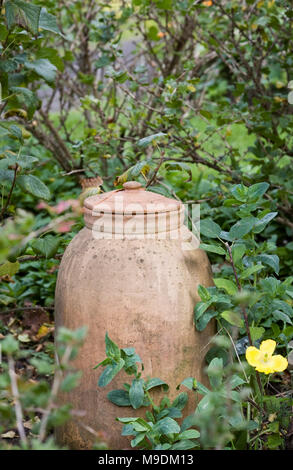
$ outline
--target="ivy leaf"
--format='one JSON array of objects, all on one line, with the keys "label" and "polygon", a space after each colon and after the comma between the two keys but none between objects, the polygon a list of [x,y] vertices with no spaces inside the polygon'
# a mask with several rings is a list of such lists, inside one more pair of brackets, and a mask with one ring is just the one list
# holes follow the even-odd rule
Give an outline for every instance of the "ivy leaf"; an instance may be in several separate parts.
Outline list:
[{"label": "ivy leaf", "polygon": [[6,261],[5,263],[0,266],[0,276],[6,276],[4,275],[12,276],[18,272],[20,265],[20,264],[18,261],[14,262]]},{"label": "ivy leaf", "polygon": [[17,177],[17,182],[21,187],[23,190],[28,192],[34,196],[38,197],[42,199],[49,200],[51,196],[49,188],[38,178],[36,176],[28,174],[29,175],[21,175]]},{"label": "ivy leaf", "polygon": [[32,247],[36,254],[40,254],[45,256],[48,260],[48,258],[52,258],[56,253],[58,249],[60,242],[60,240],[52,235],[51,235],[46,236],[46,237],[34,240],[32,243]]}]

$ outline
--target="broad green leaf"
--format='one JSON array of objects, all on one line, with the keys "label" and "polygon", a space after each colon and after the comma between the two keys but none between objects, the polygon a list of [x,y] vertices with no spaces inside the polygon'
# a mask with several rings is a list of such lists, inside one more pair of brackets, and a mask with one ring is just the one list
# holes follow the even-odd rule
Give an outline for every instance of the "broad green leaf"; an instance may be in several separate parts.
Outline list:
[{"label": "broad green leaf", "polygon": [[20,264],[18,261],[14,262],[6,261],[5,263],[0,266],[0,276],[6,276],[4,275],[12,276],[18,272],[20,265]]},{"label": "broad green leaf", "polygon": [[107,357],[111,358],[112,359],[117,362],[119,362],[121,355],[120,349],[115,342],[112,341],[109,337],[107,331],[105,337],[106,353]]},{"label": "broad green leaf", "polygon": [[146,432],[141,432],[143,433],[139,433],[135,438],[131,440],[131,445],[132,447],[136,447],[145,437]]},{"label": "broad green leaf", "polygon": [[167,162],[165,165],[165,169],[168,171],[184,171],[188,173],[189,177],[190,178],[186,181],[191,181],[192,179],[192,172],[191,167],[187,164],[183,162]]},{"label": "broad green leaf", "polygon": [[234,244],[232,247],[232,255],[234,263],[237,264],[242,258],[246,251],[246,246],[243,244]]},{"label": "broad green leaf", "polygon": [[40,254],[46,257],[47,258],[52,258],[57,252],[60,243],[59,239],[52,235],[47,235],[46,237],[38,239],[33,240],[32,245],[32,247],[36,254]]},{"label": "broad green leaf", "polygon": [[205,236],[209,238],[217,238],[220,236],[221,230],[220,226],[211,219],[205,219],[200,221],[200,233]]},{"label": "broad green leaf", "polygon": [[27,61],[24,65],[26,69],[34,71],[34,72],[45,80],[50,83],[54,81],[56,77],[57,68],[47,59],[38,59],[33,62],[29,62]]},{"label": "broad green leaf", "polygon": [[160,133],[153,134],[149,136],[143,138],[139,140],[137,144],[139,147],[146,148],[149,144],[153,144],[157,142],[159,140],[166,139],[167,136],[168,135],[162,132],[158,132]]},{"label": "broad green leaf", "polygon": [[224,255],[226,254],[226,250],[223,248],[217,245],[212,245],[201,243],[199,247],[199,248],[204,250],[205,251],[206,251],[222,255]]},{"label": "broad green leaf", "polygon": [[148,390],[152,389],[153,388],[158,386],[162,386],[165,391],[167,391],[169,387],[167,383],[162,380],[158,378],[153,378],[149,380],[148,380],[145,386],[145,389]]},{"label": "broad green leaf", "polygon": [[198,431],[194,429],[189,429],[179,434],[178,439],[197,439],[200,435],[199,431]]},{"label": "broad green leaf", "polygon": [[134,379],[131,385],[129,392],[129,396],[130,402],[133,408],[136,409],[140,408],[143,404],[144,398],[144,390],[143,386],[144,382],[142,379]]},{"label": "broad green leaf", "polygon": [[68,392],[75,388],[79,383],[82,373],[81,371],[76,371],[78,372],[67,373],[66,377],[65,378],[62,382],[60,387],[61,391],[66,392]]},{"label": "broad green leaf", "polygon": [[180,410],[183,410],[186,405],[188,401],[188,396],[186,392],[182,392],[176,397],[172,404],[172,407],[174,407]]},{"label": "broad green leaf", "polygon": [[21,187],[23,190],[28,192],[34,196],[35,196],[42,199],[49,200],[51,196],[49,188],[38,178],[33,175],[27,174],[25,175],[21,175],[17,177],[17,182]]},{"label": "broad green leaf", "polygon": [[207,302],[211,299],[211,295],[208,290],[204,286],[200,285],[198,287],[198,294],[200,297],[202,301]]},{"label": "broad green leaf", "polygon": [[104,369],[98,381],[98,386],[103,387],[104,387],[110,383],[123,367],[124,365],[124,360],[120,359],[118,363],[114,362],[114,361]]},{"label": "broad green leaf", "polygon": [[113,390],[111,391],[107,394],[107,398],[109,399],[109,401],[118,406],[122,406],[120,407],[127,406],[131,406],[130,400],[129,397],[129,392],[125,390],[121,389],[117,390]]},{"label": "broad green leaf", "polygon": [[255,224],[257,220],[256,218],[251,216],[252,217],[247,217],[240,220],[230,228],[229,234],[232,239],[239,239],[246,235],[251,231]]},{"label": "broad green leaf", "polygon": [[276,274],[280,273],[279,272],[279,257],[276,255],[260,254],[262,255],[257,255],[257,256],[253,258],[256,262],[260,261],[260,262],[269,266],[273,269]]},{"label": "broad green leaf", "polygon": [[211,384],[213,388],[219,388],[221,385],[224,372],[223,365],[223,360],[218,358],[214,358],[210,363],[207,369],[207,373]]},{"label": "broad green leaf", "polygon": [[217,288],[221,288],[225,290],[229,295],[233,295],[237,293],[238,291],[236,284],[232,281],[227,279],[221,278],[216,278],[215,277],[214,282]]},{"label": "broad green leaf", "polygon": [[41,9],[39,21],[39,28],[45,30],[50,31],[54,33],[61,34],[61,33],[57,24],[56,17],[53,15],[47,12],[46,8],[41,8]]},{"label": "broad green leaf", "polygon": [[251,275],[256,273],[264,269],[264,266],[262,264],[258,264],[253,266],[252,266],[246,269],[241,273],[240,278],[242,279],[246,279],[250,277]]},{"label": "broad green leaf", "polygon": [[168,417],[166,417],[156,423],[153,428],[153,432],[157,433],[160,435],[175,434],[180,432],[180,427],[177,422],[173,419]]},{"label": "broad green leaf", "polygon": [[247,195],[249,200],[256,200],[263,196],[269,187],[269,184],[265,182],[261,182],[263,183],[258,183],[251,186],[247,189]]},{"label": "broad green leaf", "polygon": [[225,319],[226,321],[234,326],[241,327],[243,327],[244,323],[243,320],[238,312],[232,311],[225,311],[221,313],[221,317]]},{"label": "broad green leaf", "polygon": [[38,30],[41,7],[30,3],[19,0],[14,0],[13,3],[18,9],[18,13],[21,13],[21,15],[25,21],[29,29],[35,34],[37,34]]},{"label": "broad green leaf", "polygon": [[240,185],[235,185],[231,190],[231,194],[233,195],[235,199],[241,202],[245,202],[247,198],[247,194],[248,188],[247,188],[242,184],[238,184]]},{"label": "broad green leaf", "polygon": [[261,327],[250,327],[250,333],[252,341],[253,342],[254,342],[262,337],[265,331],[265,328]]},{"label": "broad green leaf", "polygon": [[256,222],[254,227],[253,230],[254,233],[258,233],[262,232],[268,223],[278,215],[278,213],[276,212],[272,212],[265,215],[265,216],[260,219],[256,219]]},{"label": "broad green leaf", "polygon": [[184,450],[193,449],[199,446],[199,443],[196,443],[191,440],[187,439],[182,439],[184,440],[181,440],[172,445],[173,446],[169,449],[172,450]]}]

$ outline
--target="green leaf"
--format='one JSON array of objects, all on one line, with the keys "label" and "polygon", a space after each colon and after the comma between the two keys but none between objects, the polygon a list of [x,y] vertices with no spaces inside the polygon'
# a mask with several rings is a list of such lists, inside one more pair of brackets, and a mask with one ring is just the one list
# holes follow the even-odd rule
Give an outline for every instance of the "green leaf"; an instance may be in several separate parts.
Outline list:
[{"label": "green leaf", "polygon": [[133,408],[136,409],[140,408],[142,406],[144,399],[144,390],[143,386],[144,382],[142,379],[134,379],[131,385],[129,392],[129,396],[130,402]]},{"label": "green leaf", "polygon": [[38,34],[39,21],[41,9],[41,7],[30,3],[19,0],[14,0],[14,2],[13,2],[23,14],[22,16],[23,16],[29,28],[34,34]]},{"label": "green leaf", "polygon": [[233,295],[237,293],[238,291],[236,284],[232,281],[227,279],[221,278],[216,278],[215,277],[214,282],[217,288],[221,288],[225,290],[229,295]]},{"label": "green leaf", "polygon": [[200,437],[200,432],[194,429],[189,429],[179,434],[178,439],[196,439]]},{"label": "green leaf", "polygon": [[19,347],[19,344],[17,340],[10,334],[6,336],[5,337],[0,343],[1,347],[1,351],[6,354],[11,355],[18,351]]},{"label": "green leaf", "polygon": [[149,136],[143,138],[139,140],[137,144],[139,147],[146,148],[148,145],[153,144],[159,140],[167,138],[165,137],[168,135],[162,132],[158,132],[160,133],[153,134]]},{"label": "green leaf", "polygon": [[262,270],[265,267],[261,264],[257,264],[257,265],[252,266],[246,269],[241,273],[240,277],[241,279],[245,279],[249,278],[252,274],[256,273]]},{"label": "green leaf", "polygon": [[168,171],[184,171],[188,173],[189,177],[187,181],[191,181],[192,179],[192,172],[191,167],[187,164],[183,162],[167,162],[165,165],[165,169]]},{"label": "green leaf", "polygon": [[265,264],[271,267],[277,275],[279,272],[279,257],[276,255],[260,254],[262,255],[258,255],[253,259],[257,262],[260,261],[260,262]]},{"label": "green leaf", "polygon": [[206,251],[222,255],[224,255],[226,254],[226,250],[223,248],[217,245],[212,245],[201,243],[199,247],[199,248],[204,250],[205,251]]},{"label": "green leaf", "polygon": [[109,337],[107,331],[105,336],[106,352],[106,356],[112,359],[116,362],[119,362],[121,355],[120,349],[115,342],[112,341]]},{"label": "green leaf", "polygon": [[239,328],[244,326],[244,324],[243,320],[238,312],[230,311],[225,311],[221,313],[221,317],[225,319],[226,321],[234,326],[240,327]]},{"label": "green leaf", "polygon": [[48,59],[42,59],[44,58],[36,60],[33,62],[25,62],[24,65],[26,69],[34,71],[34,72],[45,80],[50,83],[55,81],[57,69]]},{"label": "green leaf", "polygon": [[121,389],[117,390],[113,390],[111,391],[107,394],[107,398],[109,399],[109,401],[118,406],[122,406],[120,407],[127,406],[131,406],[130,400],[129,397],[129,392],[125,390]]},{"label": "green leaf", "polygon": [[161,385],[166,392],[169,388],[168,384],[162,380],[158,378],[153,378],[149,380],[148,380],[145,386],[145,389],[148,390],[152,389],[153,388]]},{"label": "green leaf", "polygon": [[180,432],[180,427],[177,422],[173,419],[169,417],[166,417],[156,423],[153,428],[153,432],[156,433],[160,435],[175,434]]},{"label": "green leaf", "polygon": [[32,247],[36,254],[40,254],[44,256],[48,259],[48,258],[52,258],[57,252],[60,242],[60,240],[52,235],[47,235],[46,237],[34,240],[33,239],[32,246]]},{"label": "green leaf", "polygon": [[28,174],[26,175],[21,175],[17,177],[17,182],[21,187],[23,190],[28,192],[34,196],[35,196],[42,199],[49,200],[51,196],[49,188],[43,183],[40,179],[33,175]]},{"label": "green leaf", "polygon": [[243,244],[234,244],[232,247],[232,255],[234,263],[237,264],[242,258],[246,251],[246,246]]},{"label": "green leaf", "polygon": [[136,447],[145,437],[146,432],[141,432],[143,433],[139,433],[135,438],[131,440],[131,445],[132,447]]},{"label": "green leaf", "polygon": [[192,441],[192,440],[185,439],[183,440],[179,440],[181,441],[174,443],[170,449],[171,450],[184,450],[193,449],[199,446],[199,444]]},{"label": "green leaf", "polygon": [[188,395],[186,392],[182,392],[176,397],[172,404],[172,407],[176,408],[180,410],[183,410],[186,405],[188,401]]},{"label": "green leaf", "polygon": [[20,264],[18,261],[14,262],[6,261],[5,263],[0,266],[0,276],[6,276],[4,275],[12,276],[18,272],[20,265]]},{"label": "green leaf", "polygon": [[267,213],[265,216],[260,219],[256,219],[256,222],[253,231],[255,233],[259,233],[264,230],[264,229],[269,222],[278,215],[278,212],[270,212],[272,213]]},{"label": "green leaf", "polygon": [[14,5],[12,1],[6,1],[4,5],[5,9],[5,16],[7,24],[8,29],[10,30],[11,28],[15,23],[15,18],[16,10]]},{"label": "green leaf", "polygon": [[251,338],[253,343],[254,342],[262,337],[265,331],[266,330],[262,327],[250,327],[250,332]]},{"label": "green leaf", "polygon": [[207,373],[209,377],[210,382],[213,388],[219,388],[221,385],[224,372],[223,365],[223,360],[218,358],[214,358],[210,363],[207,370]]},{"label": "green leaf", "polygon": [[209,238],[217,238],[220,236],[221,230],[220,226],[211,219],[205,219],[200,222],[200,233]]},{"label": "green leaf", "polygon": [[256,200],[260,198],[266,192],[269,187],[269,184],[265,182],[261,182],[263,183],[258,183],[251,186],[247,189],[247,195],[249,200]]},{"label": "green leaf", "polygon": [[104,369],[98,381],[98,386],[103,387],[104,387],[110,383],[123,367],[124,365],[124,360],[120,359],[118,363],[114,362],[114,361]]},{"label": "green leaf", "polygon": [[75,388],[79,383],[82,373],[81,371],[76,371],[78,372],[68,373],[65,378],[62,382],[60,387],[61,391],[66,392],[68,392]]},{"label": "green leaf", "polygon": [[61,34],[61,33],[57,24],[56,17],[53,15],[47,12],[46,8],[41,8],[41,9],[39,21],[39,27],[40,29],[50,31],[54,33]]},{"label": "green leaf", "polygon": [[241,238],[250,232],[254,226],[257,220],[256,218],[251,216],[252,217],[247,217],[240,220],[237,223],[232,226],[229,232],[229,236],[233,239],[239,239]]},{"label": "green leaf", "polygon": [[208,290],[204,286],[200,285],[198,287],[198,294],[200,297],[202,301],[207,302],[211,299],[211,295]]}]

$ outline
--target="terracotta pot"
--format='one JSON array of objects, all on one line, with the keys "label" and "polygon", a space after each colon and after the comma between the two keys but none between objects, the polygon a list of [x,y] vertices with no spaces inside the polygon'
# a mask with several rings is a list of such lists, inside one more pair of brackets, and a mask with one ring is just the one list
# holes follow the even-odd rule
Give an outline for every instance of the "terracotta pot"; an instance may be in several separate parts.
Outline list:
[{"label": "terracotta pot", "polygon": [[[129,438],[121,436],[122,425],[114,419],[120,417],[144,415],[146,409],[133,410],[127,407],[118,407],[108,401],[106,394],[111,390],[123,388],[123,383],[130,382],[130,377],[122,372],[105,388],[98,388],[97,383],[101,370],[93,370],[94,366],[105,358],[105,332],[121,347],[134,347],[144,363],[143,377],[158,377],[170,384],[169,395],[171,399],[178,394],[176,387],[183,379],[192,376],[205,384],[203,357],[207,351],[206,346],[215,330],[212,324],[201,333],[196,331],[193,322],[194,305],[200,300],[197,293],[197,285],[212,286],[212,273],[206,253],[198,249],[198,241],[184,224],[184,207],[180,202],[146,190],[137,182],[124,183],[124,189],[90,197],[85,200],[85,227],[73,239],[66,250],[61,263],[56,288],[56,324],[74,329],[87,324],[88,332],[86,341],[75,361],[75,366],[84,372],[80,386],[64,397],[65,402],[70,400],[75,409],[87,411],[85,417],[81,418],[83,426],[73,421],[58,430],[58,439],[60,443],[74,449],[89,449],[95,437],[84,428],[89,426],[96,431],[105,431],[111,449],[130,448]],[[184,415],[191,414],[195,407],[192,396]],[[161,392],[155,391],[154,400],[159,400]]]}]

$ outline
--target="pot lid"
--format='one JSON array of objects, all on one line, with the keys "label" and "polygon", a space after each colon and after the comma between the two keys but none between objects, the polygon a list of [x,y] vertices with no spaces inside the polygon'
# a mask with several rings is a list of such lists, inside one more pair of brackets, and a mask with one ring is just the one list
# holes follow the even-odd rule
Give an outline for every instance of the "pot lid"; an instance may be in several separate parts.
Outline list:
[{"label": "pot lid", "polygon": [[92,215],[103,213],[122,214],[135,214],[158,213],[176,211],[180,211],[183,206],[181,202],[147,190],[137,181],[130,181],[123,184],[123,189],[114,190],[106,193],[91,196],[85,199],[84,204],[85,208],[92,211]]}]

